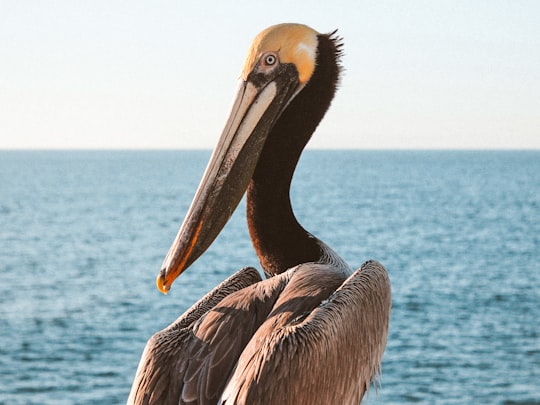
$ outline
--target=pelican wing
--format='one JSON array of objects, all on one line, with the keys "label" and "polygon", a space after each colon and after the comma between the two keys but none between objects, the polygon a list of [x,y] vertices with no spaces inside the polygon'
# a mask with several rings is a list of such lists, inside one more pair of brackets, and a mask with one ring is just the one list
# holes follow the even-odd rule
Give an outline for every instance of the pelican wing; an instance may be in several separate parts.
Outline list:
[{"label": "pelican wing", "polygon": [[229,378],[233,372],[239,357],[250,340],[261,324],[266,320],[276,301],[288,282],[288,273],[249,286],[228,296],[212,309],[191,328],[189,342],[182,353],[181,376],[179,383],[181,387],[180,404],[190,404],[205,405],[216,404],[221,396]]},{"label": "pelican wing", "polygon": [[224,281],[203,297],[181,316],[166,328],[152,336],[147,343],[140,361],[128,400],[128,404],[166,404],[171,403],[178,404],[182,388],[181,380],[187,368],[186,359],[183,355],[184,351],[193,346],[194,336],[193,330],[213,307],[214,308],[228,296],[260,281],[261,277],[256,269],[248,267],[240,270]]},{"label": "pelican wing", "polygon": [[260,275],[253,269],[249,269],[234,282],[231,281],[238,273],[218,286],[178,320],[152,337],[147,344],[137,372],[128,403],[133,404],[216,404],[220,397],[244,349],[261,324],[267,319],[280,295],[287,285],[293,272],[287,272],[259,283]]},{"label": "pelican wing", "polygon": [[[222,404],[328,404],[332,403],[349,404],[359,404],[370,383],[378,374],[387,337],[391,305],[391,287],[386,270],[377,262],[371,261],[366,263],[348,278],[323,301],[306,311],[305,307],[294,313],[290,313],[282,322],[273,319],[274,325],[268,325],[272,320],[272,314],[252,339],[240,358],[235,372],[222,397]],[[325,297],[324,285],[331,289],[340,276],[323,265],[308,264],[305,273],[299,268],[295,275],[302,279],[299,286],[292,278],[272,313],[277,316],[279,306],[298,307],[300,297]],[[313,289],[317,284],[320,288],[318,292]]]}]

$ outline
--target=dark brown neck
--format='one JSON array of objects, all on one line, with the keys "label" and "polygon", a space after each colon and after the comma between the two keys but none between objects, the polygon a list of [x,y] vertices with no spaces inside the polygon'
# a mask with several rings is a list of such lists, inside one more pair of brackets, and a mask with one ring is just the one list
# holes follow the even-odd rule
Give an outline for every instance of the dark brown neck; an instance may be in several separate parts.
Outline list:
[{"label": "dark brown neck", "polygon": [[321,256],[321,250],[316,238],[312,237],[297,221],[292,210],[289,192],[293,174],[302,151],[327,110],[336,91],[339,75],[339,65],[340,43],[329,35],[320,35],[316,68],[311,79],[284,111],[268,137],[251,181],[247,190],[247,215],[250,234],[257,254],[266,273],[271,274],[279,274],[298,264],[317,261]]}]

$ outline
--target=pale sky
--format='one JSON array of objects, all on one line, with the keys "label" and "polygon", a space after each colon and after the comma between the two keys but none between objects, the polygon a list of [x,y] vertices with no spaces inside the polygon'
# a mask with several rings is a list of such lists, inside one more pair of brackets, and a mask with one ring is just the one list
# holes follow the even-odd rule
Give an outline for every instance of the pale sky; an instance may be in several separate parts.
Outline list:
[{"label": "pale sky", "polygon": [[540,1],[495,0],[433,1],[376,0],[368,1],[206,1],[60,1],[0,0],[0,149],[54,149],[213,148],[228,113],[242,63],[253,37],[267,26],[283,22],[302,22],[323,33],[338,29],[345,42],[345,74],[335,100],[310,145],[317,148],[540,148]]}]

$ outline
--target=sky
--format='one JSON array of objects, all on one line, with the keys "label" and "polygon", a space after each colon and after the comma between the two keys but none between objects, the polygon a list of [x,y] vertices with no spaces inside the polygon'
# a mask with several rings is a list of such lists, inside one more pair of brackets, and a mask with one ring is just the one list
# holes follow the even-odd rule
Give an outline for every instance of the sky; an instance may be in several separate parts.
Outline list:
[{"label": "sky", "polygon": [[243,60],[254,36],[268,26],[283,22],[302,22],[321,32],[330,32],[337,28],[345,43],[344,71],[341,86],[330,109],[309,145],[313,148],[402,149],[540,149],[540,1],[507,0],[419,1],[396,0],[348,1],[244,1],[99,1],[40,1],[0,0],[0,149],[162,149],[213,148],[229,112]]}]

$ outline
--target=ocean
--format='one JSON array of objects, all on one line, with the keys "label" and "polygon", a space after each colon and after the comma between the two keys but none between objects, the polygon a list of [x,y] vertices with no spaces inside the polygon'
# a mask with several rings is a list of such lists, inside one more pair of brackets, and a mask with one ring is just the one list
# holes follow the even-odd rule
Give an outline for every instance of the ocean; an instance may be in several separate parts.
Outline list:
[{"label": "ocean", "polygon": [[[368,259],[377,259],[388,269],[393,289],[393,310],[380,387],[362,402],[370,404],[540,404],[540,151],[325,151],[307,150],[301,159],[292,185],[291,198],[297,217],[305,228],[329,244],[355,269]],[[212,247],[174,283],[170,295],[159,294],[154,283],[163,259],[181,224],[211,151],[0,151],[0,404],[124,404],[146,340],[175,319],[194,302],[229,275],[248,264],[260,268],[248,237],[243,201]]]}]

